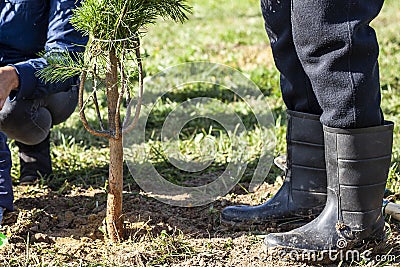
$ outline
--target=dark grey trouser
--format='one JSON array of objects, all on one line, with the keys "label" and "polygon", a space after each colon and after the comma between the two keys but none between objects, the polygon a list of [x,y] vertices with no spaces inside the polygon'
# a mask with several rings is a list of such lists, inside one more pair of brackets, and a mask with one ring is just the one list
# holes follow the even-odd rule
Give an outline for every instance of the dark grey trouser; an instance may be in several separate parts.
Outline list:
[{"label": "dark grey trouser", "polygon": [[46,139],[49,134],[51,127],[65,121],[74,111],[77,105],[78,99],[78,88],[74,87],[70,91],[57,93],[41,99],[14,101],[13,102],[7,101],[4,107],[0,112],[0,130],[4,132],[10,138],[27,145],[36,145]]},{"label": "dark grey trouser", "polygon": [[4,208],[10,211],[13,211],[13,198],[12,181],[10,173],[11,171],[11,158],[10,151],[6,142],[7,138],[4,133],[0,132],[0,207]]},{"label": "dark grey trouser", "polygon": [[78,88],[74,87],[70,91],[54,94],[42,99],[15,101],[11,102],[7,100],[0,114],[0,149],[0,206],[9,210],[13,210],[13,199],[12,182],[10,174],[11,164],[11,158],[9,149],[6,142],[6,137],[2,132],[6,133],[10,138],[24,144],[34,146],[42,142],[49,135],[51,127],[64,121],[73,113],[77,105],[78,99]]},{"label": "dark grey trouser", "polygon": [[383,5],[383,0],[261,0],[261,4],[266,28],[270,41],[276,65],[281,73],[281,86],[283,98],[289,110],[321,115],[321,122],[325,125],[338,128],[360,128],[380,125],[384,122],[380,106],[381,99],[379,79],[378,56],[379,48],[374,30],[369,25],[370,21],[377,16]]}]

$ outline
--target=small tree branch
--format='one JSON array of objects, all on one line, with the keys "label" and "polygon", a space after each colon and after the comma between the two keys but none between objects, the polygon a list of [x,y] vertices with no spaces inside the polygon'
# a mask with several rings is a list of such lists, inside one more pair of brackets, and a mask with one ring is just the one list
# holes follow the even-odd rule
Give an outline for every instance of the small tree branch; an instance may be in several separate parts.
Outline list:
[{"label": "small tree branch", "polygon": [[120,63],[121,81],[121,86],[124,93],[126,93],[127,97],[126,100],[128,104],[130,100],[130,94],[128,86],[128,78],[126,74],[124,62],[125,62],[126,58],[125,50],[124,49],[122,59]]},{"label": "small tree branch", "polygon": [[126,91],[126,106],[127,108],[131,100],[130,88],[127,86],[126,77],[125,80],[125,84],[124,84]]},{"label": "small tree branch", "polygon": [[97,70],[96,65],[94,67],[93,87],[93,93],[92,98],[95,106],[95,110],[98,118],[101,129],[103,131],[105,130],[103,121],[101,115],[99,105],[98,103],[97,92],[98,87],[96,74]]},{"label": "small tree branch", "polygon": [[138,101],[136,105],[135,113],[134,117],[132,121],[129,125],[125,126],[126,123],[129,123],[130,117],[130,111],[128,107],[128,109],[127,116],[124,123],[123,128],[123,134],[125,134],[133,130],[136,125],[137,125],[139,118],[141,110],[143,100],[144,82],[143,71],[143,67],[142,60],[140,52],[140,46],[141,46],[139,37],[137,37],[137,44],[134,49],[135,49],[135,53],[137,62],[138,70],[139,81],[138,96]]},{"label": "small tree branch", "polygon": [[101,115],[99,106],[97,96],[95,89],[96,90],[95,88],[92,96],[92,98],[95,106],[95,110],[99,121],[100,127],[102,131],[105,131],[104,125]]},{"label": "small tree branch", "polygon": [[83,96],[84,92],[84,86],[86,79],[87,75],[87,71],[83,71],[81,75],[81,79],[79,89],[79,112],[81,120],[86,130],[90,133],[95,136],[102,137],[110,138],[112,134],[108,131],[101,130],[103,131],[96,130],[90,126],[87,120],[85,112],[85,108]]},{"label": "small tree branch", "polygon": [[123,99],[125,92],[126,87],[125,76],[124,63],[125,57],[124,50],[126,49],[122,49],[122,53],[121,58],[119,61],[120,74],[121,80],[121,90],[120,90],[118,98],[117,103],[115,118],[116,131],[115,132],[116,137],[119,137],[121,134],[121,123],[120,110]]}]

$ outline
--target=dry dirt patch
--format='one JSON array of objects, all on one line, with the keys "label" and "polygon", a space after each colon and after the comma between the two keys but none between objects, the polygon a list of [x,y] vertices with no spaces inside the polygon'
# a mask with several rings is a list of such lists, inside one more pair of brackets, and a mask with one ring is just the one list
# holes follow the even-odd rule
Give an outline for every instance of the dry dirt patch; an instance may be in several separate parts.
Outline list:
[{"label": "dry dirt patch", "polygon": [[[266,184],[255,193],[246,194],[240,185],[236,187],[232,193],[207,206],[195,208],[182,208],[169,206],[140,193],[124,195],[124,209],[126,225],[126,240],[117,245],[109,243],[102,232],[103,219],[105,215],[105,194],[103,190],[74,188],[68,192],[58,193],[45,188],[31,187],[16,187],[16,206],[19,211],[7,216],[5,231],[10,237],[10,244],[0,248],[0,266],[202,266],[308,266],[304,264],[269,259],[262,244],[263,236],[272,229],[253,229],[237,231],[225,227],[219,223],[219,212],[225,206],[233,204],[259,204],[277,188]],[[388,243],[387,252],[400,254],[399,224],[391,223],[392,236]],[[140,192],[140,188],[134,188],[132,192]]]}]

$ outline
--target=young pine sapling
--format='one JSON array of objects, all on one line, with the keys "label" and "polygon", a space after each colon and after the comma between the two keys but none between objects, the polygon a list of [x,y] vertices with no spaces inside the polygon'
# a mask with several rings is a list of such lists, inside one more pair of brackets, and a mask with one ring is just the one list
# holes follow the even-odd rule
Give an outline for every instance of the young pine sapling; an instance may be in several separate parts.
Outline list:
[{"label": "young pine sapling", "polygon": [[[123,233],[122,202],[123,176],[123,150],[122,135],[134,128],[138,120],[141,107],[143,91],[143,68],[140,50],[141,44],[141,38],[145,32],[147,25],[156,23],[157,18],[171,19],[176,22],[183,22],[188,19],[187,15],[191,10],[184,0],[84,0],[80,6],[76,8],[70,21],[77,30],[90,38],[83,54],[73,54],[66,52],[47,52],[43,56],[49,64],[37,74],[47,82],[58,82],[80,74],[79,105],[80,116],[84,126],[92,135],[108,138],[110,153],[106,223],[108,236],[114,242],[121,240]],[[121,112],[124,103],[131,103],[131,88],[129,69],[126,64],[130,60],[134,60],[137,73],[138,91],[134,115],[130,114],[129,109],[122,123]],[[108,123],[103,122],[97,94],[102,91],[106,94]],[[91,126],[87,119],[85,110],[90,102],[99,123],[98,127]],[[89,97],[84,98],[85,86],[91,87]],[[104,90],[99,90],[103,84]]]}]

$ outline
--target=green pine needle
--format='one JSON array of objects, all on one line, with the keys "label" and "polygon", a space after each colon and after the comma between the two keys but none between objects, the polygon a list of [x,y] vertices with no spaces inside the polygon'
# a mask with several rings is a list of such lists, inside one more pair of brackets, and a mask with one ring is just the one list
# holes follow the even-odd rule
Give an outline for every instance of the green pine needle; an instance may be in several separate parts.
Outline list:
[{"label": "green pine needle", "polygon": [[37,76],[47,82],[51,83],[64,81],[70,78],[81,74],[86,68],[84,61],[83,53],[78,53],[58,52],[54,53],[48,52],[38,55],[47,60],[48,65],[42,69],[37,72]]},{"label": "green pine needle", "polygon": [[39,55],[47,60],[48,66],[37,72],[38,77],[48,82],[54,82],[63,81],[69,78],[80,74],[83,70],[90,71],[96,64],[98,72],[105,68],[108,57],[108,53],[112,47],[121,63],[128,57],[132,50],[137,49],[139,45],[139,39],[145,28],[148,24],[154,24],[158,18],[170,19],[176,22],[183,22],[188,19],[187,14],[191,12],[191,8],[186,4],[186,0],[85,0],[80,7],[76,8],[70,22],[77,30],[90,37],[84,53],[58,53],[49,52]]},{"label": "green pine needle", "polygon": [[80,8],[76,9],[71,21],[74,27],[86,35],[92,36],[96,39],[110,41],[125,40],[128,38],[135,38],[142,28],[149,24],[154,24],[157,18],[161,17],[165,19],[171,19],[176,22],[183,22],[188,19],[187,14],[191,12],[191,8],[186,4],[184,0],[85,0]]}]

